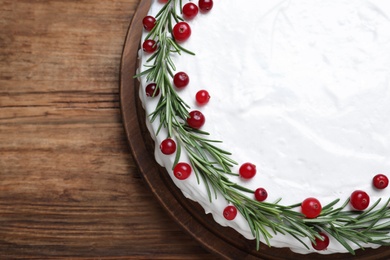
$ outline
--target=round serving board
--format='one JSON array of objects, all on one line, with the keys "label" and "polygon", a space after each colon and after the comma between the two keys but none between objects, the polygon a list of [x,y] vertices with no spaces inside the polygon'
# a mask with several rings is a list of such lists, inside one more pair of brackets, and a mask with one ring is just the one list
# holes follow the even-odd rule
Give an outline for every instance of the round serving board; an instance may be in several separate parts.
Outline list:
[{"label": "round serving board", "polygon": [[297,259],[361,259],[367,260],[390,259],[390,248],[385,247],[375,250],[369,249],[357,251],[355,256],[348,254],[321,255],[317,254],[302,255],[294,253],[288,249],[270,248],[262,243],[258,252],[254,241],[249,241],[232,229],[221,226],[215,222],[210,214],[206,215],[200,205],[184,197],[181,192],[173,183],[166,171],[155,162],[154,155],[154,145],[145,124],[145,115],[138,96],[139,81],[134,78],[138,65],[137,59],[143,27],[142,20],[149,10],[151,0],[141,0],[128,30],[121,62],[120,101],[124,127],[135,160],[144,179],[154,195],[171,217],[207,249],[212,252],[227,259],[270,259],[274,260]]}]

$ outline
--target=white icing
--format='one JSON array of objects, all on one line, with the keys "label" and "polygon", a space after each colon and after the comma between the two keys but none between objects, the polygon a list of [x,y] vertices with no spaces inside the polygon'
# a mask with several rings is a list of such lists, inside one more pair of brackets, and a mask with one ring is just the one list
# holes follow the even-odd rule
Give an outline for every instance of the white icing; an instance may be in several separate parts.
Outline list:
[{"label": "white icing", "polygon": [[[190,77],[189,87],[179,91],[180,95],[192,108],[201,110],[206,115],[206,124],[201,129],[211,133],[211,139],[222,140],[221,147],[233,153],[232,157],[240,164],[248,161],[257,165],[258,173],[250,182],[236,178],[231,179],[252,189],[263,187],[269,192],[268,202],[281,198],[284,205],[296,204],[308,197],[317,197],[324,206],[336,198],[347,199],[354,190],[361,189],[369,193],[372,203],[381,197],[389,197],[390,189],[379,191],[372,189],[371,179],[376,173],[390,173],[390,95],[389,91],[390,59],[390,1],[382,0],[245,0],[216,0],[210,14],[200,14],[189,23],[192,29],[191,38],[182,45],[197,54],[193,56],[185,54],[173,57],[177,70],[187,72]],[[233,222],[223,219],[222,213],[227,204],[221,195],[211,203],[203,183],[198,184],[194,174],[184,181],[177,180],[171,172],[174,156],[163,155],[158,147],[167,134],[164,130],[156,137],[157,122],[146,121],[156,143],[156,160],[165,167],[185,196],[200,203],[207,213],[211,213],[218,224],[232,227],[249,239],[253,239],[247,223],[240,214]],[[291,237],[276,234],[270,244],[275,247],[288,247],[295,252],[302,253],[317,252],[309,251]],[[207,89],[212,97],[206,106],[197,107],[194,96],[199,89]],[[147,114],[153,112],[158,100],[146,97],[142,87],[140,95]],[[328,254],[347,251],[332,238],[328,249],[317,253]],[[150,12],[153,16],[163,5],[154,0]],[[150,56],[140,52],[142,64]],[[146,86],[145,78],[141,79],[142,86]],[[188,160],[183,153],[181,161]]]}]

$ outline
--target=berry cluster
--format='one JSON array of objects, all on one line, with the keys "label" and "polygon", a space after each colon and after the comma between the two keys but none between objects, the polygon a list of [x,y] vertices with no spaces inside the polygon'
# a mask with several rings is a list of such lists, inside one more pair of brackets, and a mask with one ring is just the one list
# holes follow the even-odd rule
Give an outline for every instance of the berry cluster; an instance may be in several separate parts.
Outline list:
[{"label": "berry cluster", "polygon": [[[303,215],[307,218],[312,219],[316,218],[321,215],[322,210],[322,206],[319,200],[313,197],[309,197],[304,200],[301,204],[301,211]],[[355,190],[350,197],[350,203],[351,207],[355,210],[361,211],[367,209],[370,203],[370,198],[368,194],[364,191],[360,190]],[[329,245],[330,240],[327,234],[323,232],[318,232],[322,239],[316,238],[312,244],[313,248],[319,251],[322,250],[326,250]],[[239,173],[241,177],[245,179],[249,179],[253,177],[256,173],[256,166],[250,163],[244,163],[240,168]],[[377,189],[384,189],[389,185],[389,181],[386,175],[382,174],[378,174],[372,178],[372,182],[373,186]],[[237,209],[233,205],[229,205],[224,209],[223,214],[226,220],[232,220],[236,217],[237,213]],[[258,188],[254,193],[256,201],[263,201],[268,197],[267,191],[263,188]]]},{"label": "berry cluster", "polygon": [[[318,199],[310,197],[304,200],[301,204],[301,211],[303,215],[307,218],[316,218],[321,215],[322,207],[320,202]],[[353,209],[358,211],[362,211],[368,208],[370,201],[370,197],[365,191],[361,190],[356,190],[351,193],[350,198],[350,204]],[[376,189],[383,189],[387,187],[389,182],[388,177],[382,174],[377,174],[379,175],[374,176],[372,181],[373,185]],[[322,240],[317,238],[314,243],[312,243],[314,249],[319,250],[324,250],[328,247],[329,243],[329,239],[326,233],[321,232]]]},{"label": "berry cluster", "polygon": [[[212,9],[213,5],[213,0],[198,0],[198,7],[195,3],[190,2],[184,5],[182,9],[183,16],[186,20],[190,20],[196,17],[200,9],[202,13],[207,13]],[[186,22],[182,21],[175,24],[172,30],[172,35],[176,42],[183,42],[187,40],[191,35],[191,26]],[[147,53],[154,53],[158,48],[157,42],[152,39],[146,39],[142,45],[142,49]],[[145,16],[142,22],[145,30],[149,32],[152,31],[156,24],[156,19],[152,16]],[[167,0],[159,0],[159,2],[164,4],[168,2]]]}]

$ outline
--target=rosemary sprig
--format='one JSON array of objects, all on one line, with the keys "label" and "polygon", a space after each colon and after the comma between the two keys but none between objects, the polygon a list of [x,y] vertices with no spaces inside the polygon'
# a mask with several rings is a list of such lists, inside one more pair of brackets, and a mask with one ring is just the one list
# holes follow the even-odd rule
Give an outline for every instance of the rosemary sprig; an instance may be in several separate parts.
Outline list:
[{"label": "rosemary sprig", "polygon": [[178,11],[178,5],[182,11],[182,0],[169,0],[156,15],[156,25],[145,38],[155,40],[158,47],[157,51],[146,61],[153,63],[135,77],[146,77],[147,82],[155,82],[157,87],[161,91],[161,96],[154,112],[150,114],[151,122],[159,118],[160,122],[157,133],[163,128],[167,129],[168,137],[175,137],[178,143],[174,165],[178,163],[182,151],[186,152],[199,183],[201,178],[206,186],[210,202],[220,194],[230,203],[234,205],[247,221],[253,235],[256,239],[258,249],[261,237],[269,245],[273,236],[278,233],[291,235],[309,249],[302,238],[308,238],[314,243],[316,238],[322,239],[318,232],[323,231],[332,236],[352,254],[354,254],[351,243],[363,248],[363,244],[370,243],[381,245],[390,245],[390,211],[388,207],[390,200],[389,198],[382,207],[378,207],[380,200],[376,201],[370,208],[363,212],[345,210],[349,202],[349,198],[338,208],[339,198],[324,206],[321,214],[317,218],[309,219],[297,210],[301,204],[286,206],[279,204],[280,200],[273,203],[259,202],[250,198],[254,192],[229,180],[228,175],[238,175],[230,170],[237,163],[230,158],[231,154],[217,146],[220,141],[208,139],[209,133],[188,127],[185,123],[186,119],[189,115],[189,107],[178,95],[171,83],[176,67],[171,57],[174,53],[180,55],[184,52],[193,55],[195,54],[176,43],[171,34],[172,28],[172,22],[180,22],[182,18]]},{"label": "rosemary sprig", "polygon": [[178,53],[179,55],[184,52],[194,55],[195,54],[177,44],[174,40],[170,32],[172,31],[172,20],[177,21],[175,22],[182,20],[182,17],[177,14],[177,0],[169,0],[163,7],[156,16],[156,24],[146,37],[146,38],[155,40],[158,47],[157,51],[146,61],[148,62],[153,61],[153,64],[149,66],[146,70],[135,76],[136,77],[146,76],[147,81],[156,83],[156,92],[159,88],[162,94],[156,109],[154,113],[152,113],[151,118],[152,123],[158,116],[160,119],[160,126],[157,132],[157,135],[162,127],[167,128],[169,137],[173,137],[173,123],[178,123],[178,118],[187,118],[189,114],[187,110],[189,107],[178,95],[172,85],[171,80],[173,73],[176,69],[171,57],[171,53]]}]

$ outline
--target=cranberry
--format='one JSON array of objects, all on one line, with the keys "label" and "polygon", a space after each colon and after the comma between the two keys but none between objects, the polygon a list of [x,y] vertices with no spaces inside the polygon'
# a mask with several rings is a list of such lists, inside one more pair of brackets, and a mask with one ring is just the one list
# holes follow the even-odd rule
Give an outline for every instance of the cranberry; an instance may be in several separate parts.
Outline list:
[{"label": "cranberry", "polygon": [[225,218],[225,219],[229,220],[233,220],[236,216],[237,215],[237,211],[236,207],[235,207],[231,205],[228,206],[224,209],[223,214]]},{"label": "cranberry", "polygon": [[201,90],[196,93],[196,100],[199,105],[204,105],[208,103],[210,98],[210,97],[209,93],[205,90]]},{"label": "cranberry", "polygon": [[322,208],[321,203],[315,198],[310,197],[310,198],[305,199],[301,204],[301,210],[304,215],[308,218],[315,218],[320,215]]},{"label": "cranberry", "polygon": [[350,197],[350,202],[353,208],[357,210],[362,210],[366,209],[369,205],[370,201],[370,199],[369,195],[365,192],[361,190],[357,190],[353,192]]},{"label": "cranberry", "polygon": [[198,4],[199,8],[202,12],[207,12],[211,10],[213,6],[213,0],[199,0]]},{"label": "cranberry", "polygon": [[152,53],[156,51],[157,49],[157,45],[155,41],[150,39],[146,40],[145,40],[143,44],[143,48],[144,52],[148,53]]},{"label": "cranberry", "polygon": [[152,83],[148,84],[145,88],[146,96],[150,97],[154,97],[159,95],[160,91],[157,87],[155,83]]},{"label": "cranberry", "polygon": [[181,162],[175,166],[173,171],[176,178],[180,180],[184,180],[188,178],[190,175],[192,171],[192,170],[191,166],[187,163]]},{"label": "cranberry", "polygon": [[254,177],[256,173],[256,166],[253,164],[248,162],[243,164],[242,164],[239,169],[239,173],[240,177],[244,178],[245,179],[249,179]]},{"label": "cranberry", "polygon": [[312,243],[313,248],[319,251],[327,249],[327,246],[328,248],[330,242],[329,238],[325,233],[321,232],[319,232],[319,235],[324,239],[322,240],[318,238],[315,238],[315,243]]},{"label": "cranberry", "polygon": [[195,129],[199,129],[203,126],[205,122],[205,118],[203,114],[199,111],[198,110],[194,110],[189,113],[189,118],[187,118],[187,123],[190,127]]},{"label": "cranberry", "polygon": [[150,31],[154,28],[156,21],[156,19],[152,16],[145,16],[143,19],[143,25],[146,31]]},{"label": "cranberry", "polygon": [[197,5],[193,3],[189,2],[183,6],[183,14],[184,18],[188,20],[192,19],[197,15],[199,10]]},{"label": "cranberry", "polygon": [[173,154],[176,150],[176,144],[174,140],[170,138],[166,138],[168,139],[163,140],[160,145],[160,148],[163,154],[168,155]]},{"label": "cranberry", "polygon": [[188,23],[184,22],[179,22],[173,27],[172,32],[173,36],[177,42],[182,42],[186,40],[190,37],[191,33],[191,29]]},{"label": "cranberry", "polygon": [[376,174],[378,175],[374,176],[373,181],[374,186],[378,189],[383,189],[387,187],[389,183],[389,181],[386,175],[382,174]]},{"label": "cranberry", "polygon": [[186,87],[189,83],[189,76],[184,72],[179,72],[175,74],[173,79],[174,85],[178,88],[182,88]]},{"label": "cranberry", "polygon": [[266,199],[268,195],[267,191],[263,188],[258,188],[257,190],[256,188],[254,195],[256,200],[261,202],[262,201],[266,200]]}]

